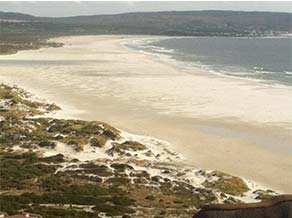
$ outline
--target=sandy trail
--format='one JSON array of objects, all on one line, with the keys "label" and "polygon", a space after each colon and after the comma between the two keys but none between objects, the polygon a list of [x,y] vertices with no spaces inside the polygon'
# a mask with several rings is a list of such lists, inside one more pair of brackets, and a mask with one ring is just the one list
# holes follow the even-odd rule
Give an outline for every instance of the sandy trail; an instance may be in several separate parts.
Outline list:
[{"label": "sandy trail", "polygon": [[292,91],[288,89],[271,87],[244,80],[216,76],[198,69],[190,69],[175,65],[169,62],[165,62],[159,57],[125,48],[121,43],[133,39],[145,38],[145,36],[83,36],[53,39],[66,43],[63,48],[47,48],[31,51],[22,51],[17,54],[8,56],[0,56],[0,79],[5,82],[16,84],[62,106],[64,110],[62,116],[73,117],[90,120],[101,120],[133,133],[149,135],[168,141],[173,144],[173,149],[183,154],[191,164],[198,167],[221,170],[253,180],[276,190],[292,193],[292,138],[291,134],[292,124]]}]

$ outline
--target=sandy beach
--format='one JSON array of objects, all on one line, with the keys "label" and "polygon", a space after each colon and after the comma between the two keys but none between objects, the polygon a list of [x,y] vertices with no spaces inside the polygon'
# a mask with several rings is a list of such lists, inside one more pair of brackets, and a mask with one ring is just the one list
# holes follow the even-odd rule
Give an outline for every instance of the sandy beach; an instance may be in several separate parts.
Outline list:
[{"label": "sandy beach", "polygon": [[167,141],[172,144],[172,149],[182,154],[191,165],[198,168],[213,169],[244,177],[270,188],[285,193],[292,193],[292,90],[287,88],[273,87],[245,80],[214,75],[200,69],[188,68],[157,56],[127,48],[122,43],[132,40],[152,38],[148,36],[76,36],[51,39],[54,41],[66,43],[62,48],[43,48],[38,50],[22,51],[14,55],[0,56],[0,81],[17,85],[43,98],[56,103],[63,108],[63,112],[57,116],[77,118],[88,120],[101,120],[132,133],[151,136]]}]

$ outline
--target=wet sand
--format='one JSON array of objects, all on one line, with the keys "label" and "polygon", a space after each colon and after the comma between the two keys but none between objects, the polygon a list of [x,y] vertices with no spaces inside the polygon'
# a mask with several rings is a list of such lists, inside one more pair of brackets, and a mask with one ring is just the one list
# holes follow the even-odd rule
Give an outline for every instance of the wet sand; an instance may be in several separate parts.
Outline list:
[{"label": "wet sand", "polygon": [[7,82],[20,86],[44,98],[61,105],[64,111],[60,116],[77,118],[89,120],[101,120],[127,131],[138,134],[149,135],[172,143],[173,149],[184,155],[188,162],[198,168],[216,169],[253,180],[269,188],[288,193],[292,193],[292,138],[291,134],[292,124],[292,90],[267,86],[252,82],[239,79],[222,77],[205,72],[200,69],[189,69],[164,60],[159,57],[125,48],[121,43],[130,40],[143,38],[147,36],[83,36],[59,38],[53,40],[64,42],[65,46],[61,48],[44,48],[39,50],[23,51],[14,55],[0,56],[0,81]]}]

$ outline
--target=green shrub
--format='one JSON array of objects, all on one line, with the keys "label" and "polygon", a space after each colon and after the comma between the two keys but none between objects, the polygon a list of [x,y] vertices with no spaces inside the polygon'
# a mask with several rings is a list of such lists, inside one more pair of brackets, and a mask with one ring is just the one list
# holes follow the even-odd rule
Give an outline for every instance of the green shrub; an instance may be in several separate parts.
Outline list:
[{"label": "green shrub", "polygon": [[110,194],[109,190],[104,188],[99,187],[95,185],[90,184],[86,184],[84,185],[73,185],[67,188],[65,191],[66,194],[84,195],[98,196]]},{"label": "green shrub", "polygon": [[94,213],[87,212],[68,209],[55,208],[41,207],[37,207],[29,211],[35,213],[40,214],[45,218],[97,218],[97,215]]},{"label": "green shrub", "polygon": [[147,200],[148,200],[152,201],[156,199],[154,195],[149,195],[144,198]]}]

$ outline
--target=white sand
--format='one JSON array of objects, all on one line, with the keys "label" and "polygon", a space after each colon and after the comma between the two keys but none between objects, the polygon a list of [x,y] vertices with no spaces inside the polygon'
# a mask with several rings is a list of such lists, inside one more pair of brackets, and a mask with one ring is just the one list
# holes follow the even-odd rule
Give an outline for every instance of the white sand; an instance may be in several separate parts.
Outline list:
[{"label": "white sand", "polygon": [[175,150],[189,159],[197,168],[201,167],[220,170],[254,180],[279,191],[292,192],[292,138],[291,134],[292,126],[292,90],[261,85],[254,82],[212,75],[199,69],[190,69],[164,62],[158,57],[124,48],[120,43],[129,40],[139,39],[144,37],[114,36],[84,36],[54,39],[67,44],[61,48],[47,48],[31,51],[22,51],[17,54],[8,56],[0,56],[0,80],[20,86],[62,106],[65,110],[71,112],[65,115],[85,119],[105,121],[130,132],[157,137],[170,142],[175,145]]}]

